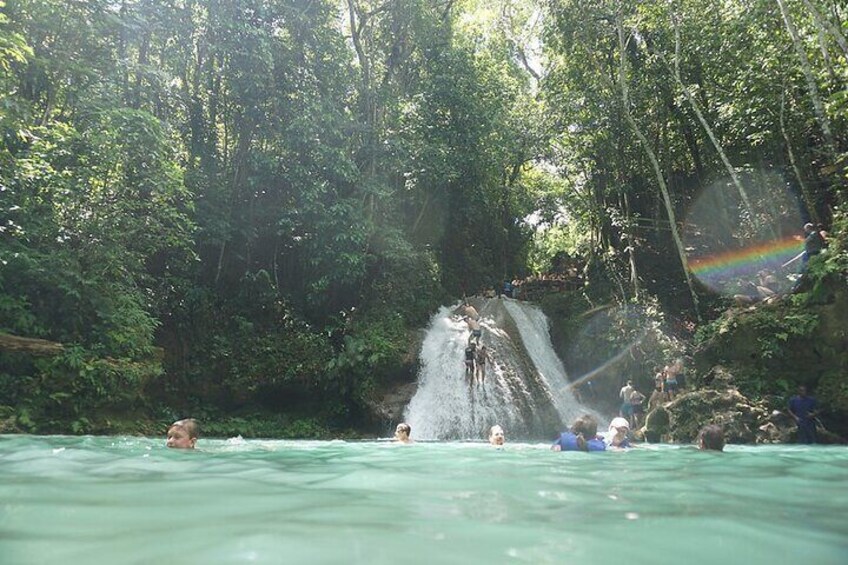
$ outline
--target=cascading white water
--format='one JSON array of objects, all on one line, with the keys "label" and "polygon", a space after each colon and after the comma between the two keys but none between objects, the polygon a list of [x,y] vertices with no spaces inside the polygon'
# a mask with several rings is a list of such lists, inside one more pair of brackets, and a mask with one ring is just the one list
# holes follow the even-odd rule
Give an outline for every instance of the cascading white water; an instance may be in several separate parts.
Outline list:
[{"label": "cascading white water", "polygon": [[543,381],[547,382],[548,388],[552,395],[552,400],[564,422],[570,423],[582,413],[591,412],[581,405],[573,393],[570,384],[564,365],[554,350],[550,336],[549,325],[547,318],[540,308],[530,304],[513,300],[505,300],[504,305],[512,317],[520,333],[521,339]]},{"label": "cascading white water", "polygon": [[405,411],[405,419],[412,427],[414,437],[420,439],[485,439],[490,425],[501,424],[511,438],[538,439],[553,437],[568,422],[587,410],[579,404],[569,388],[567,375],[551,344],[546,317],[538,308],[529,304],[508,299],[478,299],[473,302],[480,314],[480,324],[483,330],[482,343],[490,348],[493,361],[487,365],[485,382],[481,385],[471,384],[465,377],[464,352],[470,333],[466,324],[456,314],[457,307],[444,307],[433,317],[421,349],[418,389]]}]

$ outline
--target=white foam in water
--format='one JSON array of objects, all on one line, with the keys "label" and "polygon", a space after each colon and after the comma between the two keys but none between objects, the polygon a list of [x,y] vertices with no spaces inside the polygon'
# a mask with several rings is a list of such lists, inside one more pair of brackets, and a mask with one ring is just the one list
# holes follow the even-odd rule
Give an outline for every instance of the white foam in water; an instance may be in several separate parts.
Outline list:
[{"label": "white foam in water", "polygon": [[455,307],[443,307],[432,319],[420,352],[419,388],[406,409],[405,419],[412,427],[412,436],[417,439],[484,439],[491,425],[500,424],[506,429],[508,437],[549,438],[556,434],[562,426],[587,409],[582,407],[571,392],[565,369],[553,349],[545,316],[539,309],[526,303],[505,299],[480,300],[480,323],[483,330],[482,343],[492,350],[493,362],[486,367],[486,384],[469,386],[465,376],[464,351],[470,334],[466,324],[454,315]]}]

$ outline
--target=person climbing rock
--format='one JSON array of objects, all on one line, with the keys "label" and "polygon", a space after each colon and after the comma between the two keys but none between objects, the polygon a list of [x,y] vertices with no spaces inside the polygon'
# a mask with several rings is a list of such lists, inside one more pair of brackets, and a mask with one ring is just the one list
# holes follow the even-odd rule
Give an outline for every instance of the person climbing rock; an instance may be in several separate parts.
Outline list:
[{"label": "person climbing rock", "polygon": [[476,349],[474,362],[475,366],[475,379],[477,383],[481,385],[484,384],[485,378],[486,364],[491,361],[491,353],[486,345],[482,345]]},{"label": "person climbing rock", "polygon": [[482,330],[480,325],[477,319],[471,317],[466,315],[463,319],[467,324],[470,331],[469,342],[475,341],[478,346],[482,335]]},{"label": "person climbing rock", "polygon": [[475,341],[470,341],[465,349],[465,376],[471,386],[474,382],[475,376],[475,368],[476,346]]}]

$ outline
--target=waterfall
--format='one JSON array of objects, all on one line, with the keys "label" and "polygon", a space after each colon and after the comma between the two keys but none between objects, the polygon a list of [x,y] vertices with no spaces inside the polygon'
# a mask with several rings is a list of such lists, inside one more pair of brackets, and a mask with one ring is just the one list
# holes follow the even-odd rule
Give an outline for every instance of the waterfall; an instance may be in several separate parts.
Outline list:
[{"label": "waterfall", "polygon": [[405,420],[411,425],[413,437],[419,439],[485,439],[490,425],[501,424],[512,439],[547,439],[553,437],[579,414],[592,411],[581,406],[572,393],[564,367],[552,347],[546,318],[539,308],[523,302],[503,298],[493,299],[474,299],[473,304],[479,310],[482,333],[481,343],[490,349],[492,361],[487,364],[485,381],[482,385],[470,384],[465,376],[464,353],[470,334],[466,324],[457,314],[458,307],[443,307],[432,318],[421,349],[417,391],[405,410]]}]

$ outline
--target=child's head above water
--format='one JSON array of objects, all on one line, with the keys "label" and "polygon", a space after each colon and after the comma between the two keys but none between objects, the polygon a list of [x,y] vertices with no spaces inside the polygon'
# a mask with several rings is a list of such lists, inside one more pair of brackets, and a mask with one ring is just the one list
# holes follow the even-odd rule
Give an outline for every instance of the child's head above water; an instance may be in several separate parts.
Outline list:
[{"label": "child's head above water", "polygon": [[168,428],[166,445],[170,448],[194,449],[199,432],[197,422],[191,418],[179,420],[175,422]]}]

